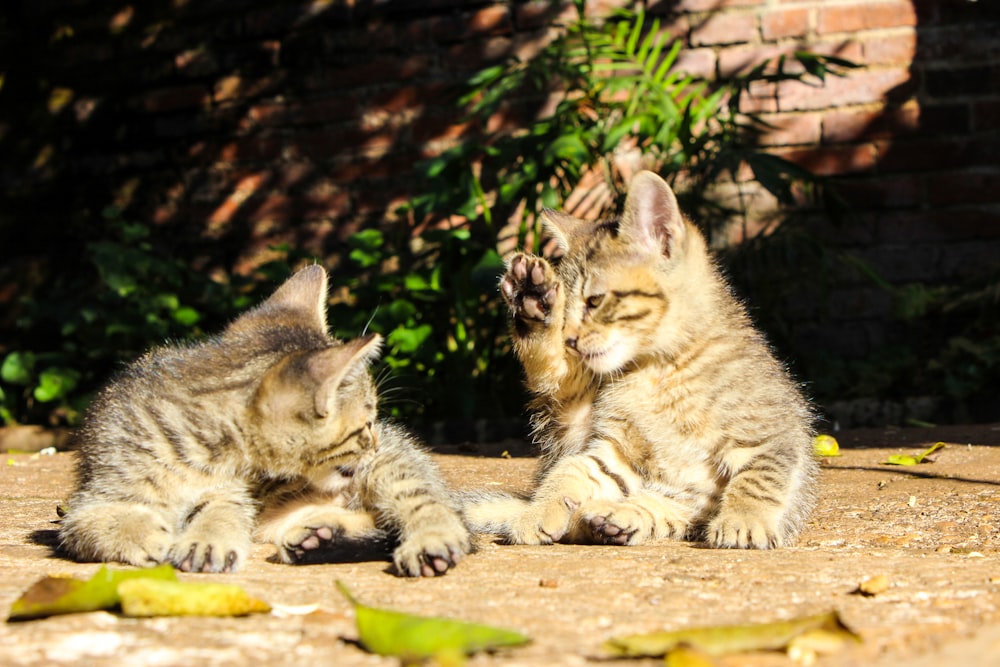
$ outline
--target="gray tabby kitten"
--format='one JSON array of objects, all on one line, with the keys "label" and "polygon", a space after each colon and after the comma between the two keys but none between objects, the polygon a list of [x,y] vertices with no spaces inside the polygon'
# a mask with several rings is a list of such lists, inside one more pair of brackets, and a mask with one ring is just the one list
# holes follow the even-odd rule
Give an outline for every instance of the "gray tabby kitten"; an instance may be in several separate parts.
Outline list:
[{"label": "gray tabby kitten", "polygon": [[239,317],[218,336],[195,345],[156,348],[127,368],[96,397],[79,432],[78,484],[58,531],[62,548],[77,559],[122,562],[140,566],[168,562],[186,571],[234,571],[247,560],[254,531],[258,540],[274,543],[283,562],[298,562],[349,540],[373,540],[387,530],[399,540],[393,559],[399,573],[412,576],[443,574],[470,550],[470,535],[432,461],[400,427],[376,421],[376,391],[367,366],[378,355],[382,339],[374,333],[346,343],[328,336],[326,320],[327,274],[315,264],[294,274],[265,302]]},{"label": "gray tabby kitten", "polygon": [[811,509],[817,465],[812,455],[812,411],[720,275],[697,228],[682,217],[670,187],[654,173],[642,171],[631,182],[622,219],[591,224],[554,211],[547,212],[547,228],[564,252],[557,264],[525,253],[513,256],[500,286],[513,316],[512,338],[532,394],[533,425],[541,450],[540,466],[530,499],[484,494],[468,502],[465,513],[474,529],[498,534],[514,544],[542,544],[560,541],[636,545],[662,538],[697,537],[716,547],[769,548],[792,543]]}]

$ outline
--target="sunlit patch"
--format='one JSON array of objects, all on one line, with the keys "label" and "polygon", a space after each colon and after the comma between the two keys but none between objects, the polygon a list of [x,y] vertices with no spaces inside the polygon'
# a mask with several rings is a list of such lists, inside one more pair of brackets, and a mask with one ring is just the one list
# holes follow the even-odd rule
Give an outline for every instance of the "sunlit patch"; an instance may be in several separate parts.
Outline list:
[{"label": "sunlit patch", "polygon": [[127,5],[114,15],[109,22],[109,30],[114,34],[120,33],[130,25],[134,17],[135,11],[131,5]]}]

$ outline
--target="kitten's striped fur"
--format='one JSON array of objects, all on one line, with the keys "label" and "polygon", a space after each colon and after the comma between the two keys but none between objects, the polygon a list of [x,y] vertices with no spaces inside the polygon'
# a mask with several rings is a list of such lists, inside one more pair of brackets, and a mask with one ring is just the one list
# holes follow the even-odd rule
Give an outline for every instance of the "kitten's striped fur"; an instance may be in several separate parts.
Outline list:
[{"label": "kitten's striped fur", "polygon": [[128,367],[101,392],[90,409],[79,432],[78,484],[59,529],[62,548],[82,560],[117,561],[141,566],[167,562],[189,571],[233,571],[247,561],[252,537],[276,544],[281,560],[291,563],[346,540],[374,540],[386,531],[400,540],[393,559],[399,573],[413,576],[443,574],[470,550],[469,534],[431,460],[401,428],[376,421],[377,394],[367,366],[380,350],[381,338],[374,334],[345,343],[329,337],[326,322],[327,274],[320,266],[311,266],[296,273],[265,302],[238,318],[219,336],[194,345],[157,348]]},{"label": "kitten's striped fur", "polygon": [[812,505],[816,464],[812,455],[811,409],[751,322],[714,265],[700,231],[682,217],[670,187],[654,173],[641,172],[632,179],[622,219],[590,224],[558,212],[547,212],[547,227],[564,251],[558,263],[531,255],[515,254],[500,285],[513,314],[513,342],[532,394],[533,428],[542,453],[535,486],[529,499],[483,494],[467,503],[466,515],[475,530],[496,533],[511,543],[587,542],[634,545],[662,538],[704,538],[711,546],[767,548],[790,544],[798,533]]}]

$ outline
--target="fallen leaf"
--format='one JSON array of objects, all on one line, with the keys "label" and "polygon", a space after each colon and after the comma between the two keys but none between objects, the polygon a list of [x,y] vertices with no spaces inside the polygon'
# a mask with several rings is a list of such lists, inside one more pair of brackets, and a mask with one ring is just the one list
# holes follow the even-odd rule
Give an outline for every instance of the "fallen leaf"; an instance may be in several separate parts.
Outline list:
[{"label": "fallen leaf", "polygon": [[934,445],[918,455],[890,455],[883,464],[909,466],[927,462],[931,462],[934,460],[926,458],[931,454],[945,447],[945,442],[937,442]]},{"label": "fallen leaf", "polygon": [[135,617],[171,616],[241,616],[253,613],[268,613],[271,608],[267,603],[252,597],[239,585],[211,583],[170,581],[149,579],[133,579],[121,583],[118,588],[123,615]]},{"label": "fallen leaf", "polygon": [[461,664],[465,656],[481,651],[488,651],[503,647],[518,646],[528,643],[530,638],[519,633],[483,625],[443,618],[417,616],[390,610],[369,607],[358,602],[342,582],[337,581],[335,585],[354,608],[359,641],[366,650],[379,655],[399,657],[404,664],[430,659],[447,664]]},{"label": "fallen leaf", "polygon": [[689,646],[711,656],[720,656],[732,653],[765,650],[785,650],[795,638],[808,632],[818,630],[826,631],[832,637],[839,637],[841,647],[848,641],[861,642],[860,638],[843,623],[835,610],[827,613],[785,621],[760,624],[704,627],[629,636],[609,639],[604,645],[605,650],[617,657],[658,657],[663,656],[681,646]]},{"label": "fallen leaf", "polygon": [[817,435],[813,440],[814,451],[816,455],[826,457],[836,457],[841,456],[838,441],[833,436],[827,435]]},{"label": "fallen leaf", "polygon": [[702,651],[696,649],[686,645],[682,645],[670,651],[665,657],[664,667],[715,667],[716,663],[711,657]]},{"label": "fallen leaf", "polygon": [[871,577],[860,583],[854,593],[866,596],[874,596],[889,589],[890,585],[889,579],[886,575],[882,574]]},{"label": "fallen leaf", "polygon": [[112,570],[103,566],[87,581],[75,578],[51,576],[40,579],[25,591],[20,598],[13,603],[7,621],[13,621],[35,619],[61,614],[85,612],[118,607],[120,600],[118,592],[119,585],[126,581],[140,579],[166,581],[176,581],[176,575],[172,567],[168,564],[152,568],[128,570]]}]

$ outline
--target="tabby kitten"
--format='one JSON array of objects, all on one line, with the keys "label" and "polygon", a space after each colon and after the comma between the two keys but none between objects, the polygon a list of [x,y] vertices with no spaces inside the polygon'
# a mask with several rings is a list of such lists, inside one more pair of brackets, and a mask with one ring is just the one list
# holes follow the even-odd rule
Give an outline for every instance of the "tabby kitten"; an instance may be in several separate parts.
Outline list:
[{"label": "tabby kitten", "polygon": [[466,516],[475,530],[500,534],[508,543],[544,544],[558,541],[634,545],[662,538],[702,538],[714,547],[769,548],[791,543],[811,509],[816,465],[812,455],[811,409],[733,295],[711,259],[703,235],[681,215],[673,191],[655,174],[641,171],[631,182],[621,219],[592,224],[552,210],[546,213],[547,228],[564,252],[558,263],[524,253],[513,256],[499,285],[513,316],[512,337],[532,394],[533,428],[542,453],[531,499],[482,494],[467,503]]},{"label": "tabby kitten", "polygon": [[444,574],[470,549],[469,533],[429,457],[398,427],[376,421],[376,391],[367,367],[380,351],[381,337],[373,334],[344,343],[328,336],[325,309],[328,275],[315,264],[296,273],[262,304],[235,320],[221,335],[195,345],[156,348],[128,367],[99,394],[79,431],[78,487],[68,502],[59,533],[62,548],[78,559],[122,562],[142,566],[168,562],[186,571],[234,571],[246,561],[255,529],[258,540],[275,543],[281,560],[294,563],[350,540],[375,540],[386,530],[399,540],[393,558],[399,573],[412,576]]}]

